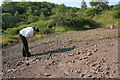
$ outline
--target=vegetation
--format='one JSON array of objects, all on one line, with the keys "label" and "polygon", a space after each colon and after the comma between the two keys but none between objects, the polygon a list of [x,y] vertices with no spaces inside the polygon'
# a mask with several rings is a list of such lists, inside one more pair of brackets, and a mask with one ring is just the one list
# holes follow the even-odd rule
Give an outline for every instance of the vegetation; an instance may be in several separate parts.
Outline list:
[{"label": "vegetation", "polygon": [[83,0],[82,0],[81,9],[85,10],[86,8],[87,10],[87,6],[85,1]]},{"label": "vegetation", "polygon": [[[79,8],[71,7],[67,7],[63,4],[59,5],[53,3],[43,2],[6,2],[3,4],[2,5],[2,28],[1,30],[3,34],[2,36],[2,40],[1,44],[3,44],[3,47],[10,45],[12,45],[18,42],[19,42],[19,38],[18,34],[20,30],[28,26],[35,27],[39,28],[40,32],[40,34],[35,36],[35,38],[39,38],[43,35],[52,34],[75,31],[82,30],[91,29],[100,27],[107,26],[113,23],[117,26],[118,26],[116,21],[120,18],[119,4],[114,6],[108,6],[108,2],[90,2],[90,4],[92,8],[87,8],[86,2],[83,0],[80,9]],[[34,39],[33,37],[32,39]]]},{"label": "vegetation", "polygon": [[95,7],[99,8],[104,9],[108,8],[108,3],[110,3],[106,0],[91,0],[90,3],[91,7]]}]

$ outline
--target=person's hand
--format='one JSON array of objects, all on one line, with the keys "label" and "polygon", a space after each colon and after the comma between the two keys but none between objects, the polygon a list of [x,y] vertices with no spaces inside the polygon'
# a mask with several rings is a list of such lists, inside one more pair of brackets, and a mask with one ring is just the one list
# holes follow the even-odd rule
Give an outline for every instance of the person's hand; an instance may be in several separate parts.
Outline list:
[{"label": "person's hand", "polygon": [[30,37],[26,37],[27,41],[29,38]]}]

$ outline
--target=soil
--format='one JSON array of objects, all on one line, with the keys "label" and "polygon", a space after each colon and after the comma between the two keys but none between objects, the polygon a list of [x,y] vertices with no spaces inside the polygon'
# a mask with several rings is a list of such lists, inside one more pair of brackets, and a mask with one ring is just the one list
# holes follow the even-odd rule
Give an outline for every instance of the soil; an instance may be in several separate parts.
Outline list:
[{"label": "soil", "polygon": [[[31,57],[22,57],[22,46],[21,42],[13,46],[11,46],[2,50],[2,61],[3,71],[2,69],[3,74],[3,78],[118,78],[118,63],[119,65],[118,56],[118,39],[117,37],[113,37],[114,33],[118,32],[118,30],[116,29],[109,29],[97,28],[99,29],[94,29],[81,31],[68,33],[60,34],[54,34],[47,36],[43,37],[38,40],[29,41],[29,48],[32,55]],[[101,38],[100,36],[105,33],[106,34],[112,34],[105,37],[104,38],[104,34]],[[99,38],[95,38],[95,40],[93,35],[99,36]]]}]

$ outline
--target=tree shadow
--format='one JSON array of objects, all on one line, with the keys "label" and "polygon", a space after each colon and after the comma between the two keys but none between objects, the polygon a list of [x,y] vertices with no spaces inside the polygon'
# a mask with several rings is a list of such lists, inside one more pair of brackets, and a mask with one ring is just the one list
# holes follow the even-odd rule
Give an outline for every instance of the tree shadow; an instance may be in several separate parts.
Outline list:
[{"label": "tree shadow", "polygon": [[54,50],[46,52],[40,53],[32,54],[32,56],[39,56],[43,55],[52,54],[61,53],[69,51],[75,48],[76,47],[71,47],[73,48],[65,48]]}]

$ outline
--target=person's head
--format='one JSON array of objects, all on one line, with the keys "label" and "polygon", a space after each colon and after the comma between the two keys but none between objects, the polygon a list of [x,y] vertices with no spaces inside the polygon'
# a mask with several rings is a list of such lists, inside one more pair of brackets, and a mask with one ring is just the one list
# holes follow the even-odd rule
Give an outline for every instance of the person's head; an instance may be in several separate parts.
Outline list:
[{"label": "person's head", "polygon": [[34,29],[33,33],[36,34],[40,31],[39,30],[38,28],[32,28]]}]

